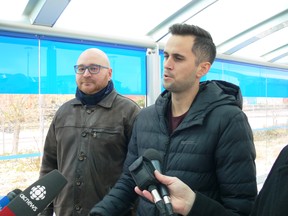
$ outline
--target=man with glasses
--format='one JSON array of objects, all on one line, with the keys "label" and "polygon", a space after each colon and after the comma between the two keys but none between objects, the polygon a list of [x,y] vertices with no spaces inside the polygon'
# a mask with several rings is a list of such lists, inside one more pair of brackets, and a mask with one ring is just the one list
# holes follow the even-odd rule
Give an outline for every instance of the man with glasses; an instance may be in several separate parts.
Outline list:
[{"label": "man with glasses", "polygon": [[122,167],[127,151],[127,145],[131,134],[133,121],[141,108],[133,101],[125,97],[118,94],[114,88],[112,80],[112,71],[107,55],[101,50],[94,48],[90,48],[81,53],[74,68],[76,75],[76,80],[77,86],[75,98],[63,104],[56,113],[50,126],[45,142],[43,155],[40,173],[40,177],[57,168],[67,179],[68,183],[54,201],[41,215],[52,216],[54,212],[58,216],[64,216],[79,215],[87,216],[94,204],[101,200],[114,184],[118,178],[122,171]]}]

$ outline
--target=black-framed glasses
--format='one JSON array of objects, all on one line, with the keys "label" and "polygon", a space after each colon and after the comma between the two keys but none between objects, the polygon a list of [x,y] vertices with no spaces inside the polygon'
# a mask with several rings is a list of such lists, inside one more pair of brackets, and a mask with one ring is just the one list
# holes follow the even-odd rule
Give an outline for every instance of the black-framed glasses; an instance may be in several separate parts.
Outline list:
[{"label": "black-framed glasses", "polygon": [[99,73],[101,68],[109,69],[109,67],[104,66],[96,64],[93,64],[88,66],[82,65],[75,65],[74,67],[75,73],[80,74],[84,74],[86,70],[87,68],[88,70],[91,74],[97,74]]}]

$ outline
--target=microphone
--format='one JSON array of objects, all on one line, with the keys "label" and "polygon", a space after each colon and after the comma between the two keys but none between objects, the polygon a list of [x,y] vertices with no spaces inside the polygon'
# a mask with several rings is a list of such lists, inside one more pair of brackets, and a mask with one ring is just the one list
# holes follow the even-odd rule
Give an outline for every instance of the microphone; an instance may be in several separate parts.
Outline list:
[{"label": "microphone", "polygon": [[[151,149],[148,149],[144,152],[143,157],[150,161],[153,166],[154,170],[158,170],[161,174],[162,172],[161,166],[162,162],[162,157],[158,151],[154,149],[150,148]],[[159,188],[160,190],[161,195],[165,203],[166,208],[168,213],[168,215],[173,215],[173,208],[171,203],[168,189],[166,185],[160,184]]]},{"label": "microphone", "polygon": [[44,210],[53,200],[60,192],[67,183],[66,179],[59,171],[55,169],[36,181],[22,192],[15,198],[0,212],[0,216],[36,216]]},{"label": "microphone", "polygon": [[139,189],[144,190],[144,189],[150,191],[153,197],[154,201],[155,204],[160,213],[160,215],[166,215],[166,211],[164,202],[161,197],[157,189],[156,185],[159,184],[159,183],[155,177],[153,171],[154,170],[151,163],[141,156],[129,166],[129,170],[136,184],[139,188]]},{"label": "microphone", "polygon": [[23,191],[19,189],[14,189],[14,190],[10,192],[0,200],[0,211],[10,202],[18,195]]}]

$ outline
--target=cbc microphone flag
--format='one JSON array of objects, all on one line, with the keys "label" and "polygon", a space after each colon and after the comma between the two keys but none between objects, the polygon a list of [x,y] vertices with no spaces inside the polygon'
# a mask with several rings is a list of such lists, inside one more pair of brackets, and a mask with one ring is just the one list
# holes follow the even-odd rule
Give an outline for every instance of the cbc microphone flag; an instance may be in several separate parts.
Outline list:
[{"label": "cbc microphone flag", "polygon": [[21,193],[14,199],[0,212],[0,216],[30,216],[36,216],[46,208],[60,192],[67,183],[66,178],[57,170],[53,170],[38,180],[26,189]]}]

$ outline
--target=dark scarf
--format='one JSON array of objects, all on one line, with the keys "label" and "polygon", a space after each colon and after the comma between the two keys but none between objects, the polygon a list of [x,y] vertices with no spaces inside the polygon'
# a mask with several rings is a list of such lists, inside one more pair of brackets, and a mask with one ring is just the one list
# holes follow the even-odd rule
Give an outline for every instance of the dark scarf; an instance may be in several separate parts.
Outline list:
[{"label": "dark scarf", "polygon": [[83,103],[81,104],[88,105],[95,105],[108,95],[110,93],[111,93],[114,88],[113,82],[111,81],[109,81],[107,86],[100,91],[94,94],[90,95],[83,93],[77,86],[75,97]]}]

